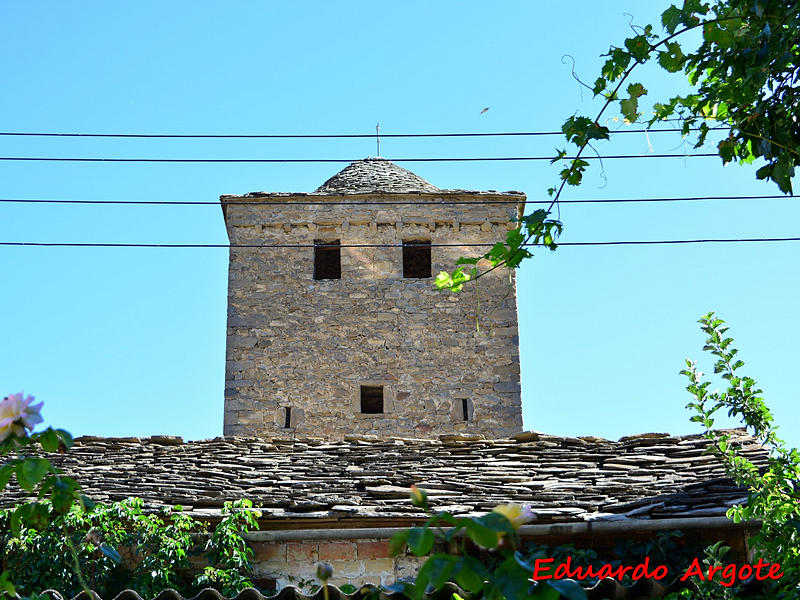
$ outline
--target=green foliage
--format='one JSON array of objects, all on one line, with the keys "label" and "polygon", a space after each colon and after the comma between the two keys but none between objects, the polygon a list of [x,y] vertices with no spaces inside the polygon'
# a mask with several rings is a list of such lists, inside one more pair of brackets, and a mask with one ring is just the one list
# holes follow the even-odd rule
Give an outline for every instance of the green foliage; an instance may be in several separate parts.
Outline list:
[{"label": "green foliage", "polygon": [[[730,586],[723,586],[718,579],[711,580],[694,576],[692,580],[693,586],[668,595],[664,600],[735,600],[739,598],[743,585],[734,583]],[[732,562],[725,558],[731,549],[720,541],[704,549],[705,556],[702,562],[702,571],[707,574],[710,567],[724,568]],[[747,597],[756,600],[751,593]]]},{"label": "green foliage", "polygon": [[[435,288],[459,292],[468,281],[472,281],[502,266],[512,269],[518,267],[522,260],[534,256],[528,247],[543,246],[553,251],[557,246],[555,241],[562,232],[561,221],[548,219],[549,211],[537,210],[530,215],[523,216],[518,222],[518,226],[507,233],[505,242],[499,242],[481,257],[466,258],[462,257],[457,262],[457,267],[451,272],[441,271],[434,281]],[[481,261],[488,261],[488,268],[480,273],[478,266]],[[469,271],[465,271],[463,265],[472,265]]]},{"label": "green foliage", "polygon": [[[594,150],[592,143],[608,139],[609,129],[599,124],[610,109],[617,108],[626,122],[631,123],[644,119],[649,126],[661,121],[677,121],[685,136],[696,131],[695,148],[705,145],[711,124],[729,127],[728,137],[717,143],[717,151],[723,163],[750,164],[758,160],[764,163],[755,172],[756,179],[773,181],[785,194],[792,194],[792,180],[800,163],[800,45],[797,34],[800,29],[800,2],[779,0],[684,0],[677,5],[670,5],[661,15],[662,34],[656,35],[654,26],[634,27],[634,34],[617,46],[610,47],[598,78],[589,87],[603,103],[594,117],[574,115],[565,120],[562,130],[574,153],[558,148],[552,162],[560,165],[558,184],[547,189],[552,209],[566,186],[580,186],[589,163],[581,157],[587,148]],[[503,265],[514,268],[533,255],[524,247],[547,235],[553,241],[561,232],[561,222],[543,220],[529,228],[520,222],[521,243],[506,242],[480,257],[468,259],[473,266],[468,272],[459,266],[451,273],[441,272],[435,281],[436,288],[458,292],[466,284]],[[654,59],[666,73],[681,73],[693,88],[693,92],[653,102],[652,110],[643,108],[642,101],[648,92],[642,83],[631,83],[627,80],[637,67]],[[481,258],[489,261],[486,271],[480,271],[477,266]],[[544,243],[552,250],[556,245]]]},{"label": "green foliage", "polygon": [[[0,493],[15,479],[18,486],[37,500],[18,503],[13,509],[4,512],[2,518],[13,537],[19,537],[23,529],[44,530],[50,525],[54,517],[64,517],[74,510],[83,510],[93,503],[80,493],[80,486],[73,478],[65,477],[45,458],[37,455],[43,452],[66,452],[73,444],[73,437],[67,431],[50,428],[38,433],[29,433],[37,423],[42,421],[39,411],[41,404],[31,406],[32,396],[23,399],[23,394],[13,394],[2,399],[7,413],[15,414],[16,418],[4,426],[0,440],[0,457],[10,456],[0,467]],[[0,572],[0,591],[12,595],[18,592],[8,571]],[[67,539],[64,555],[69,557],[73,565],[77,565],[78,557],[71,540]],[[75,574],[81,589],[88,589],[81,572],[75,566]]]},{"label": "green foliage", "polygon": [[[706,437],[712,442],[711,450],[722,459],[729,474],[740,484],[749,489],[747,505],[731,507],[727,515],[735,521],[759,520],[763,523],[758,533],[751,541],[757,557],[780,565],[785,575],[772,584],[774,597],[792,597],[800,581],[800,471],[800,453],[795,448],[787,449],[783,441],[777,437],[774,419],[753,379],[739,373],[744,364],[738,357],[738,351],[732,347],[733,339],[726,335],[728,328],[724,326],[724,321],[711,312],[700,319],[701,327],[708,337],[704,349],[715,357],[714,371],[727,387],[722,391],[708,391],[711,383],[702,379],[703,375],[694,362],[686,360],[686,368],[680,372],[690,380],[687,389],[694,399],[687,405],[695,414],[690,419],[703,425]],[[726,411],[729,416],[741,419],[751,434],[770,451],[766,467],[758,467],[741,454],[727,433],[712,430],[718,411]]]},{"label": "green foliage", "polygon": [[[729,136],[718,148],[723,163],[736,161],[747,165],[759,157],[767,163],[756,172],[757,179],[770,179],[785,193],[791,193],[795,167],[800,163],[800,93],[797,88],[800,75],[800,47],[796,36],[800,26],[800,3],[777,0],[685,0],[680,6],[671,5],[662,13],[661,20],[665,32],[661,37],[654,36],[651,24],[639,29],[619,47],[612,47],[592,90],[606,99],[596,122],[611,103],[618,103],[621,114],[630,123],[640,118],[639,100],[646,92],[640,84],[628,85],[628,98],[619,98],[617,93],[635,67],[656,56],[659,66],[669,73],[682,72],[696,91],[686,96],[677,95],[664,102],[656,102],[649,123],[678,118],[685,133],[700,127],[696,148],[705,144],[709,121],[730,126]],[[698,31],[702,37],[699,46],[687,32]],[[572,173],[561,173],[561,179],[570,185]],[[579,154],[587,144],[577,143]],[[565,125],[576,119],[572,116]]]},{"label": "green foliage", "polygon": [[[213,587],[228,595],[234,595],[252,584],[247,577],[253,553],[244,543],[243,534],[257,527],[256,515],[249,500],[226,503],[223,517],[204,546],[198,536],[207,529],[205,524],[182,512],[181,507],[166,508],[159,512],[147,512],[141,499],[132,498],[105,506],[97,505],[90,510],[82,510],[76,504],[68,514],[59,514],[51,502],[43,501],[36,505],[46,512],[46,527],[33,528],[24,520],[17,535],[10,525],[16,511],[12,509],[0,513],[0,522],[7,580],[14,581],[18,592],[27,596],[53,587],[69,597],[82,591],[81,575],[86,576],[86,585],[103,597],[113,597],[124,589],[134,589],[145,598],[154,597],[163,589],[174,588],[189,598],[205,587]],[[192,576],[192,557],[199,561],[201,556],[207,557],[209,565],[200,575]]]},{"label": "green foliage", "polygon": [[[75,503],[82,504],[83,498],[79,493],[80,487],[74,479],[62,476],[45,457],[27,454],[41,452],[66,452],[73,444],[72,436],[66,431],[49,428],[41,432],[22,437],[10,437],[0,442],[0,456],[17,455],[6,460],[0,467],[0,494],[10,482],[16,480],[18,486],[32,495],[36,494],[37,499],[49,498],[56,513],[67,514]],[[18,529],[23,521],[28,521],[31,526],[46,527],[49,512],[40,507],[36,501],[28,504],[19,504],[11,522],[12,527]]]},{"label": "green foliage", "polygon": [[[483,516],[471,518],[458,517],[446,512],[432,514],[424,525],[399,532],[391,540],[392,553],[398,554],[406,547],[417,556],[426,556],[439,545],[455,551],[449,553],[435,552],[425,560],[413,583],[405,582],[390,586],[390,590],[402,592],[413,600],[423,600],[425,594],[441,589],[446,583],[452,581],[471,594],[487,600],[539,600],[556,599],[560,594],[572,600],[586,600],[585,592],[577,583],[570,581],[545,581],[537,584],[530,581],[532,568],[518,548],[517,527],[533,516],[530,512],[515,505],[504,505]],[[466,541],[492,552],[494,559],[489,566],[467,552]],[[430,512],[425,500],[421,506]],[[419,496],[414,500],[419,504]]]},{"label": "green foliage", "polygon": [[258,528],[257,518],[262,514],[253,509],[253,503],[245,498],[232,502],[225,502],[223,508],[223,518],[215,529],[204,548],[209,564],[194,582],[201,587],[212,587],[218,590],[224,595],[231,597],[243,589],[254,586],[249,578],[252,569],[251,561],[254,557],[253,550],[247,546],[242,534]]}]

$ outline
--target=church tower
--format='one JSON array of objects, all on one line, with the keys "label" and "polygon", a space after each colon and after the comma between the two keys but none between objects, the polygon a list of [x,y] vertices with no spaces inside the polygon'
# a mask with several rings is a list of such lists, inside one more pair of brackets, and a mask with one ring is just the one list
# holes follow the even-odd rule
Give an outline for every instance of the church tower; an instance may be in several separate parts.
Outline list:
[{"label": "church tower", "polygon": [[457,294],[435,290],[432,281],[440,270],[452,270],[458,257],[481,254],[491,245],[504,239],[525,196],[519,192],[482,192],[439,189],[418,176],[380,157],[355,161],[311,193],[256,193],[220,197],[230,243],[224,434],[273,437],[320,437],[337,440],[351,434],[373,434],[383,437],[435,438],[444,434],[464,433],[496,438],[519,432],[522,427],[517,312],[514,274],[498,268]]}]

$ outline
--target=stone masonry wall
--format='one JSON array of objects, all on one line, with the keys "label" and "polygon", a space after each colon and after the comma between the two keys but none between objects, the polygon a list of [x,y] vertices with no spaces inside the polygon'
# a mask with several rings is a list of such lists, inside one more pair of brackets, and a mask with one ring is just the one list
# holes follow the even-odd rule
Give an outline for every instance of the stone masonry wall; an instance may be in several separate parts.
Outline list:
[{"label": "stone masonry wall", "polygon": [[307,589],[313,584],[317,584],[316,567],[319,562],[328,562],[333,568],[333,576],[329,583],[338,586],[349,584],[358,587],[366,584],[377,585],[390,585],[399,580],[412,579],[425,559],[404,553],[392,558],[388,540],[364,540],[313,541],[308,540],[289,542],[250,542],[254,552],[254,577],[263,580],[274,580],[278,589],[291,585]]},{"label": "stone masonry wall", "polygon": [[[341,280],[313,280],[314,248],[231,248],[230,252],[224,434],[228,435],[305,436],[339,439],[354,433],[425,438],[456,432],[482,434],[494,439],[522,430],[516,295],[513,275],[501,268],[457,294],[435,291],[431,279],[403,279],[402,247],[341,248]],[[242,202],[226,206],[226,223],[231,244],[313,244],[314,240],[340,240],[342,244],[400,244],[405,240],[427,240],[436,243],[494,243],[503,239],[517,210],[517,204],[487,204],[485,200],[524,200],[522,194],[466,193],[328,196],[296,195],[223,196],[222,201]],[[432,273],[452,269],[457,258],[486,251],[466,246],[432,248]],[[360,385],[384,386],[384,414],[360,414]],[[288,202],[338,202],[368,201],[364,205],[292,204]],[[375,201],[423,201],[425,205],[375,205]],[[290,428],[285,428],[285,407],[291,407]],[[467,400],[469,421],[463,418],[463,400]],[[460,205],[436,204],[442,200],[467,202]],[[260,200],[287,204],[259,205]]]}]

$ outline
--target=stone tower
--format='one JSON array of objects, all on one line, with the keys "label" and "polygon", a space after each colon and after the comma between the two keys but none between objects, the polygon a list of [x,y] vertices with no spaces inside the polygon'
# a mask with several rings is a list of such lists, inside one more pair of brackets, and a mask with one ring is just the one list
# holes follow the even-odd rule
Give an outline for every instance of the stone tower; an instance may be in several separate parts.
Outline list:
[{"label": "stone tower", "polygon": [[441,270],[452,270],[458,258],[485,252],[485,247],[503,239],[525,196],[521,192],[482,192],[439,189],[418,176],[380,157],[355,161],[311,193],[256,193],[220,197],[230,243],[224,434],[278,437],[322,437],[335,440],[351,434],[427,438],[456,433],[503,437],[522,430],[516,293],[514,275],[501,268],[467,287],[459,294],[434,290],[433,278]]}]

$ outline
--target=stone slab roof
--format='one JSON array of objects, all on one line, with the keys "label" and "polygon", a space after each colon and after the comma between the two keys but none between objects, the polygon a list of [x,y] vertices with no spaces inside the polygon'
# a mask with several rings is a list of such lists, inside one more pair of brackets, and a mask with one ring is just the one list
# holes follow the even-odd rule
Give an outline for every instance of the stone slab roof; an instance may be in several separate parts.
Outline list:
[{"label": "stone slab roof", "polygon": [[415,174],[383,158],[377,157],[370,157],[353,162],[316,189],[315,194],[342,194],[376,192],[399,193],[424,192],[436,192],[440,189]]},{"label": "stone slab roof", "polygon": [[229,204],[241,203],[248,199],[256,198],[289,199],[300,197],[329,197],[334,196],[377,197],[411,194],[418,195],[432,200],[445,195],[471,198],[476,197],[518,197],[523,201],[526,195],[517,189],[501,192],[494,190],[481,191],[458,189],[440,189],[412,172],[382,157],[368,157],[353,162],[330,178],[313,192],[275,192],[255,191],[243,195],[223,194],[220,198],[223,209]]},{"label": "stone slab roof", "polygon": [[[225,501],[246,497],[262,508],[263,522],[302,519],[325,528],[327,521],[384,521],[419,518],[422,514],[409,502],[409,487],[412,483],[427,490],[434,508],[464,515],[485,512],[504,502],[530,503],[540,522],[631,518],[635,519],[722,516],[730,505],[744,500],[747,494],[727,479],[719,460],[705,452],[708,443],[702,437],[647,434],[623,438],[616,442],[594,437],[575,438],[525,432],[506,440],[471,439],[467,436],[443,436],[438,440],[380,440],[356,436],[337,443],[318,439],[279,440],[233,437],[187,442],[172,436],[141,438],[79,437],[70,453],[50,456],[52,461],[78,480],[95,501],[116,501],[131,496],[141,496],[149,506],[181,504],[201,516],[215,516]],[[742,446],[744,455],[757,463],[764,463],[767,452],[742,430],[732,430],[734,440]],[[0,504],[8,506],[22,493],[7,489]]]}]

